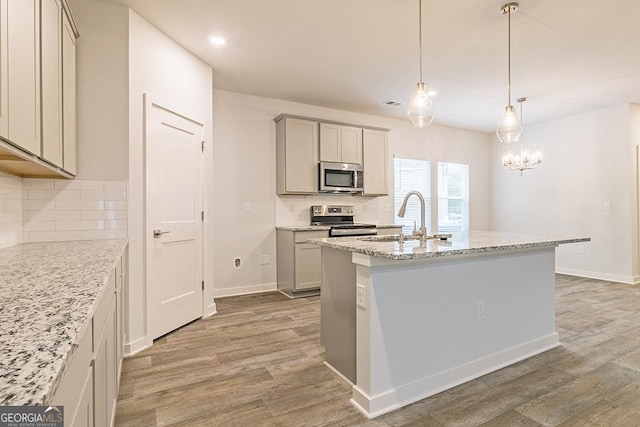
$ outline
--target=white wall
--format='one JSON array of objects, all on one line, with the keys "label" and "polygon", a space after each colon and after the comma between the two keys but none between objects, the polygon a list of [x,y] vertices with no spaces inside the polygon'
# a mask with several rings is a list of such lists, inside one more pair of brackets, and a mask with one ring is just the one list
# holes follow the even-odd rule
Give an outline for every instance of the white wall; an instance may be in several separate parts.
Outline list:
[{"label": "white wall", "polygon": [[128,8],[99,0],[69,0],[73,15],[80,34],[76,46],[77,64],[77,139],[78,171],[77,178],[88,180],[127,180],[128,174]]},{"label": "white wall", "polygon": [[0,248],[9,247],[23,242],[23,182],[22,178],[9,175],[0,172]]},{"label": "white wall", "polygon": [[[216,208],[214,212],[214,275],[216,296],[276,289],[276,260],[275,225],[296,225],[309,224],[309,205],[325,203],[351,204],[356,206],[356,222],[394,223],[393,196],[370,198],[345,195],[275,196],[275,125],[273,118],[282,113],[381,127],[390,128],[389,141],[390,151],[389,160],[392,165],[394,153],[409,157],[470,163],[471,194],[471,224],[474,229],[489,229],[490,222],[489,142],[484,134],[434,126],[426,129],[414,129],[406,121],[391,119],[224,91],[214,90],[214,195],[216,199]],[[243,259],[245,265],[239,270],[234,269],[233,260],[236,256]],[[269,255],[271,262],[266,265],[260,265],[260,255]],[[250,213],[243,212],[245,202],[253,205]],[[392,190],[392,166],[389,171],[390,190]]]},{"label": "white wall", "polygon": [[[143,94],[148,93],[184,111],[190,111],[205,121],[205,139],[211,142],[212,94],[212,69],[170,39],[134,12],[129,10],[129,188],[130,192],[129,219],[130,261],[129,294],[129,351],[133,352],[152,343],[146,336],[146,291],[144,269],[144,189],[145,175],[144,171],[143,116]],[[205,221],[204,273],[205,287],[205,305],[206,315],[215,312],[215,304],[213,300],[213,279],[211,214]],[[205,155],[205,212],[213,212],[212,197],[212,150],[206,150]]]},{"label": "white wall", "polygon": [[[578,245],[561,245],[557,251],[557,271],[572,274],[625,282],[635,282],[637,274],[637,263],[633,254],[637,251],[636,231],[635,160],[635,144],[631,140],[630,106],[625,104],[543,123],[527,126],[524,135],[526,142],[539,144],[543,148],[544,160],[537,170],[524,172],[522,177],[517,171],[506,171],[500,166],[501,149],[494,136],[489,137],[493,141],[491,225],[494,230],[526,233],[589,236],[593,241],[584,244],[585,254],[578,254]],[[604,210],[604,202],[610,202],[611,210]],[[638,108],[634,107],[634,112],[638,117]]]}]

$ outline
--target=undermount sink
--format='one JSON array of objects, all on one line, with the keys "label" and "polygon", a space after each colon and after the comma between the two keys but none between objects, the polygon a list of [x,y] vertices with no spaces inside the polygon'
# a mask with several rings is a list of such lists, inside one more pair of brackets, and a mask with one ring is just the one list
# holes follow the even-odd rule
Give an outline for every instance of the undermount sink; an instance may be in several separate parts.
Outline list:
[{"label": "undermount sink", "polygon": [[[363,237],[359,240],[370,241],[376,241],[380,242],[391,241],[400,241],[400,234],[393,234],[391,235],[387,235],[371,236]],[[440,233],[438,234],[428,235],[426,240],[446,240],[452,237],[452,234],[446,233]],[[419,236],[408,235],[404,235],[403,241],[407,241],[420,240]]]}]

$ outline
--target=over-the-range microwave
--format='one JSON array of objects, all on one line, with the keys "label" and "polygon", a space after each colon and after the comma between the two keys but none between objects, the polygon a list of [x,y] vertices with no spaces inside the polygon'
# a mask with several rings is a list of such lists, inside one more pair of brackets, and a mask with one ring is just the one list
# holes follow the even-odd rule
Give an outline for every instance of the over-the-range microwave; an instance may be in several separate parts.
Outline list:
[{"label": "over-the-range microwave", "polygon": [[363,165],[347,163],[325,162],[319,162],[319,192],[330,192],[337,193],[341,192],[350,193],[361,193],[363,190]]}]

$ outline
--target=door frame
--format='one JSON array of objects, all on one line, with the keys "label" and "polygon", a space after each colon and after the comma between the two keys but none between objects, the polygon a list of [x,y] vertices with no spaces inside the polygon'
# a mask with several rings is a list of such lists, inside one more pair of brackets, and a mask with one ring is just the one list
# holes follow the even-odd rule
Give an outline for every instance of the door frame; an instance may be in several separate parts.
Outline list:
[{"label": "door frame", "polygon": [[[149,111],[155,106],[171,112],[183,117],[202,126],[203,130],[203,142],[205,139],[206,122],[202,118],[186,109],[176,106],[156,96],[149,93],[143,93],[143,124],[142,129],[143,133],[142,137],[143,145],[143,174],[144,178],[143,187],[143,204],[144,214],[142,219],[143,231],[142,247],[143,247],[143,267],[145,306],[145,323],[144,327],[148,347],[153,346],[153,339],[150,333],[151,311],[149,307],[150,299],[150,284],[148,268],[148,260],[147,256],[148,252],[147,244],[149,205],[147,188],[148,188],[148,147],[147,132],[148,124],[147,120]],[[201,175],[202,183],[202,198],[201,203],[202,209],[206,211],[208,207],[207,202],[206,191],[207,162],[203,153],[202,160],[202,170]],[[206,244],[206,228],[205,221],[201,221],[200,230],[202,238],[201,242],[202,264],[202,273],[203,281],[206,276],[205,266]],[[207,303],[205,297],[205,291],[203,288],[202,296],[201,319],[207,316],[206,310]]]}]

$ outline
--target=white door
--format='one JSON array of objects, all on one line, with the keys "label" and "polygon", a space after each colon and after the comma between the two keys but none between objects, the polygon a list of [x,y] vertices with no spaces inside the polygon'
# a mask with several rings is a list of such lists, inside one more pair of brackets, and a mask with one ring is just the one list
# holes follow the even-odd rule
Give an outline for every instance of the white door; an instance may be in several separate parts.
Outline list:
[{"label": "white door", "polygon": [[146,255],[149,334],[155,339],[201,316],[203,308],[202,278],[203,228],[201,213],[203,208],[202,153],[203,124],[188,115],[182,114],[158,101],[149,95],[145,95],[145,111],[146,131],[145,138],[146,160]]}]

